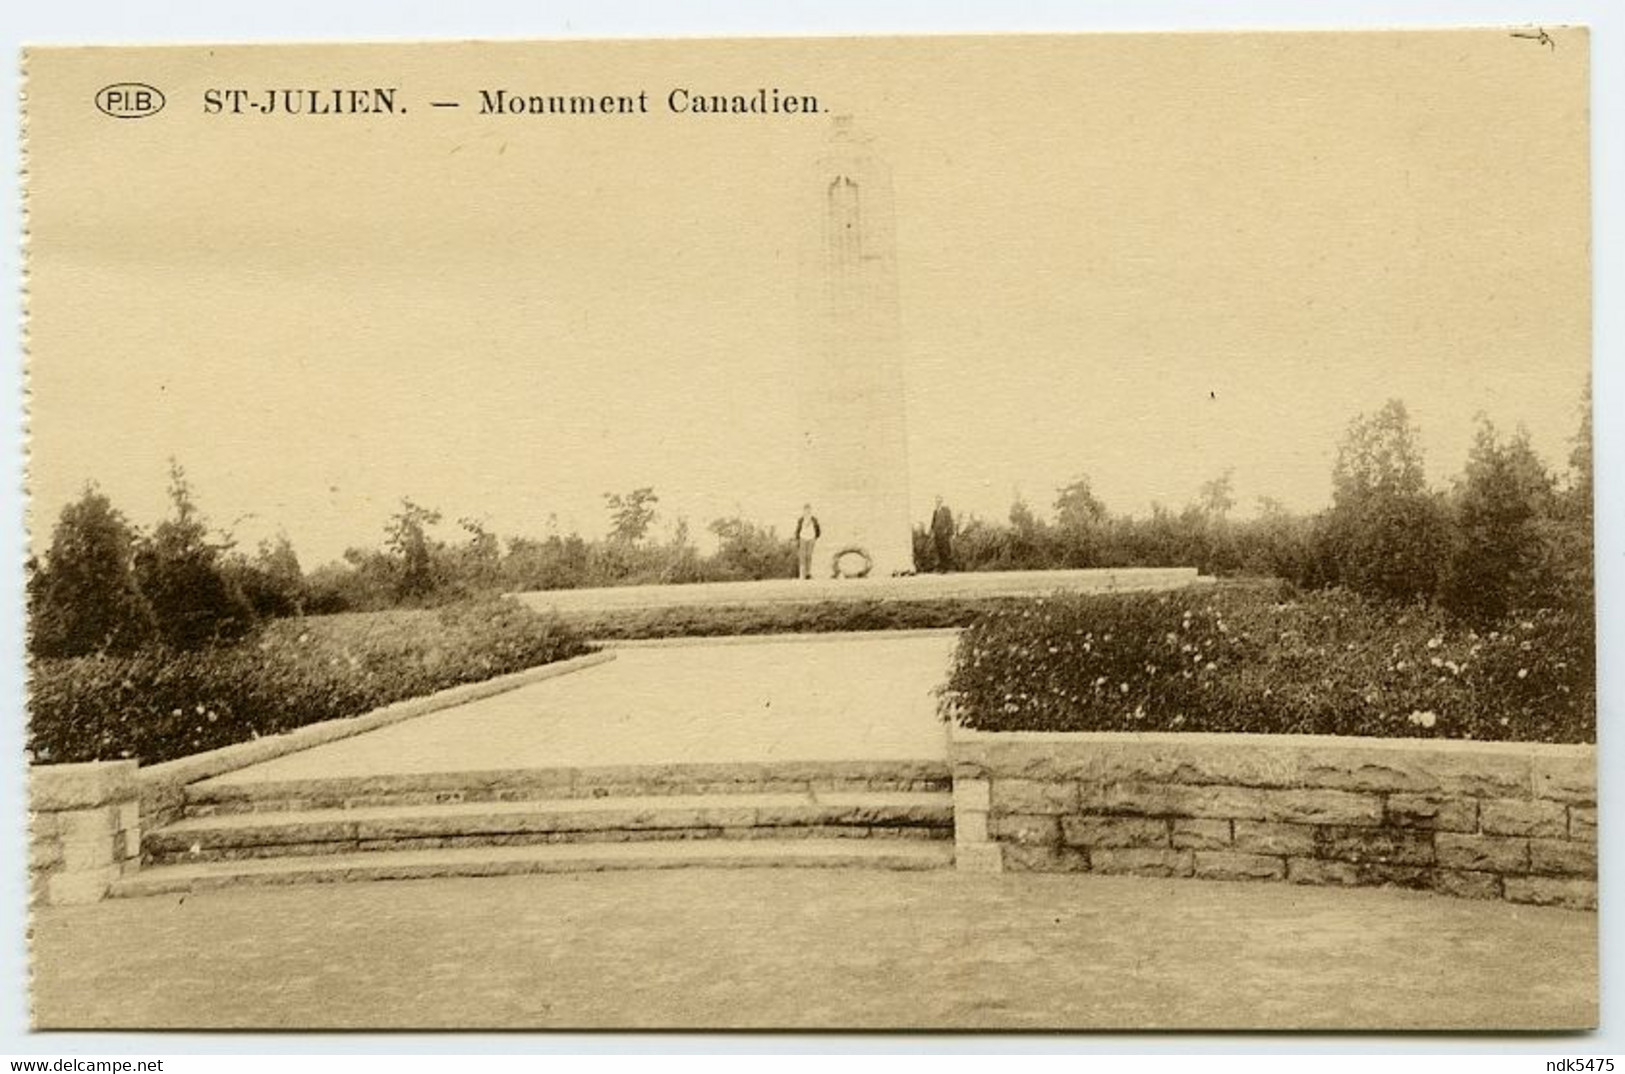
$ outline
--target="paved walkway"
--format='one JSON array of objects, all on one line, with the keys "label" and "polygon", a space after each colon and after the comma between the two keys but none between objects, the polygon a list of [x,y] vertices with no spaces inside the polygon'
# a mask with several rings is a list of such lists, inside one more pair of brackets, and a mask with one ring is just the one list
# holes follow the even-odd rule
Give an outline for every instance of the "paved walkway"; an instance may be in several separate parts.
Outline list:
[{"label": "paved walkway", "polygon": [[249,889],[42,910],[33,918],[34,1016],[38,1028],[928,1028],[1093,1029],[1120,1028],[1562,1028],[1591,1025],[1597,1017],[1597,918],[1592,914],[1385,890],[1051,875],[984,877],[929,873],[696,870]]},{"label": "paved walkway", "polygon": [[1105,592],[1180,588],[1212,579],[1199,579],[1196,568],[1124,568],[1041,571],[974,572],[857,579],[774,579],[754,581],[536,591],[515,594],[520,600],[539,610],[555,610],[563,614],[684,607],[760,605],[831,601],[844,602],[867,600],[912,601],[940,599],[1051,595],[1056,592]]},{"label": "paved walkway", "polygon": [[544,767],[744,761],[935,760],[946,757],[946,728],[937,715],[933,689],[944,681],[956,637],[951,632],[897,637],[875,634],[808,639],[628,647],[604,664],[229,773],[210,782],[232,784],[277,780]]}]

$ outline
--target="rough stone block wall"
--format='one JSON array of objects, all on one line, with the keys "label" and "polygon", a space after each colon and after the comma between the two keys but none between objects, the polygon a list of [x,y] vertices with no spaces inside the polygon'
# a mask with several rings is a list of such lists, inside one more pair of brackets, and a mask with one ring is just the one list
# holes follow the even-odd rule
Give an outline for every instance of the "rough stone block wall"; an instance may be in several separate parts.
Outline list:
[{"label": "rough stone block wall", "polygon": [[1596,776],[1593,746],[1356,739],[1323,736],[983,733],[956,730],[951,744],[958,867],[978,871],[1073,871],[1231,880],[1269,880],[1322,885],[1394,885],[1451,895],[1595,910],[1596,904]]},{"label": "rough stone block wall", "polygon": [[94,902],[102,898],[114,880],[138,864],[140,856],[140,816],[136,761],[120,761],[31,767],[29,779],[30,811],[29,873],[31,905],[68,905]]}]

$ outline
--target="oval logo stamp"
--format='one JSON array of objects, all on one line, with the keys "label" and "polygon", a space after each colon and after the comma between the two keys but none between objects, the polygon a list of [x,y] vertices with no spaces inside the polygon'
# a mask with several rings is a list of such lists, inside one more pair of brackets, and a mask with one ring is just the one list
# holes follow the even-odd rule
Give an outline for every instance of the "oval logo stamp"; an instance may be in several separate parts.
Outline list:
[{"label": "oval logo stamp", "polygon": [[144,118],[155,114],[162,110],[165,104],[165,98],[162,92],[155,87],[143,83],[127,82],[108,85],[97,92],[95,99],[96,107],[106,115],[116,118]]}]

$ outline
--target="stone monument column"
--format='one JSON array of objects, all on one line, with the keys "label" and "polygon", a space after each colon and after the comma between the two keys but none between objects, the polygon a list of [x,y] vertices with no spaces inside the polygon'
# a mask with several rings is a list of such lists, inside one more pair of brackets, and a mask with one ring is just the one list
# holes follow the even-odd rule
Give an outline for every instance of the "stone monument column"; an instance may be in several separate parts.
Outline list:
[{"label": "stone monument column", "polygon": [[830,577],[833,558],[845,548],[861,548],[872,560],[871,578],[914,570],[908,494],[906,408],[899,326],[892,189],[889,172],[847,120],[838,119],[826,153],[818,159],[806,198],[815,231],[804,237],[801,276],[803,350],[798,388],[802,487],[795,492],[793,508],[810,501],[824,529],[815,560],[815,577]]}]

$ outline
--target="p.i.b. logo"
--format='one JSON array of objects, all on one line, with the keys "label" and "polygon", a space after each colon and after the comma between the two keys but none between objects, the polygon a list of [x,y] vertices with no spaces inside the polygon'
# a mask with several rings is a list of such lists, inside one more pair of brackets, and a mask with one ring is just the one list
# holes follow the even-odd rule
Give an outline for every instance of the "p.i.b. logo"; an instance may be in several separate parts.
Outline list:
[{"label": "p.i.b. logo", "polygon": [[97,92],[95,102],[97,108],[110,117],[122,119],[144,118],[157,114],[165,106],[165,96],[155,87],[144,83],[127,82],[108,85]]}]

